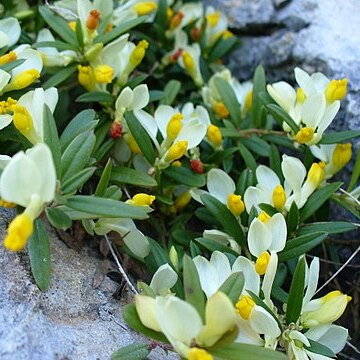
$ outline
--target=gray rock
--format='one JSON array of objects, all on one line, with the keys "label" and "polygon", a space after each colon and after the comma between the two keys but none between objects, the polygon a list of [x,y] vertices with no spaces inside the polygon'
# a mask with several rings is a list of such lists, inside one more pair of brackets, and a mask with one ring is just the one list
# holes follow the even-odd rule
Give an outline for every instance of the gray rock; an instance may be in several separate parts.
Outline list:
[{"label": "gray rock", "polygon": [[[114,299],[113,294],[119,285],[105,276],[100,286],[96,289],[92,286],[95,272],[102,260],[89,255],[89,249],[85,249],[78,253],[70,249],[61,241],[57,237],[54,231],[50,229],[52,269],[52,280],[50,288],[44,293],[40,292],[34,283],[30,271],[26,251],[19,254],[6,251],[1,244],[0,251],[1,276],[0,282],[0,359],[5,360],[45,360],[60,359],[64,360],[101,359],[109,359],[112,352],[123,346],[130,344],[136,341],[149,341],[129,329],[122,319],[121,310],[126,300],[121,302]],[[6,211],[0,209],[0,239],[4,238],[6,225],[11,221],[14,212]],[[177,359],[175,355],[166,356],[162,350],[158,348],[151,353],[150,359]]]}]

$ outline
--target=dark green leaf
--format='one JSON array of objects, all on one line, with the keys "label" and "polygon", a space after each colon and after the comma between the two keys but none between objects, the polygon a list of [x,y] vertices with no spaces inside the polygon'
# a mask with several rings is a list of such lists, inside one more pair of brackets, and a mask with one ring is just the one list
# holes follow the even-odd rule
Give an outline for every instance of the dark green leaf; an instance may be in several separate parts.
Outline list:
[{"label": "dark green leaf", "polygon": [[215,198],[208,194],[205,194],[200,197],[202,201],[205,206],[215,218],[217,218],[222,225],[226,233],[233,237],[236,242],[240,244],[242,248],[246,248],[245,236],[241,227],[238,221],[235,217],[225,205]]},{"label": "dark green leaf", "polygon": [[190,169],[184,167],[170,166],[168,168],[163,171],[163,174],[179,183],[179,184],[198,188],[204,186],[206,182],[205,176],[201,174],[197,174],[193,173]]},{"label": "dark green leaf", "polygon": [[230,248],[224,245],[219,243],[214,240],[205,238],[196,238],[195,241],[204,247],[211,252],[217,251],[224,252],[222,253],[227,252],[235,256],[238,256],[239,254]]},{"label": "dark green leaf", "polygon": [[94,195],[97,197],[102,197],[105,193],[108,186],[112,171],[112,160],[113,159],[109,158],[104,168],[98,184],[95,191]]},{"label": "dark green leaf", "polygon": [[94,41],[96,43],[101,43],[105,44],[113,40],[118,38],[121,35],[127,32],[134,27],[142,23],[148,19],[148,16],[143,16],[132,19],[128,21],[124,21],[119,25],[109,32],[105,34],[97,36]]},{"label": "dark green leaf", "polygon": [[253,185],[253,179],[254,175],[253,171],[249,169],[245,169],[241,174],[238,180],[237,186],[236,189],[236,193],[239,194],[243,195],[244,194],[246,189],[250,186]]},{"label": "dark green leaf", "polygon": [[295,202],[293,202],[290,208],[287,218],[287,224],[288,232],[291,232],[297,229],[299,222],[300,218],[299,217],[299,211],[297,206]]},{"label": "dark green leaf", "polygon": [[251,113],[253,122],[255,128],[262,128],[264,125],[266,114],[263,109],[263,104],[259,95],[265,91],[266,85],[266,78],[264,69],[260,64],[255,71],[253,82],[253,92],[252,109]]},{"label": "dark green leaf", "polygon": [[279,178],[281,183],[283,183],[284,179],[284,177],[282,173],[281,165],[281,161],[280,154],[278,148],[273,144],[271,144],[270,149],[269,159],[270,161],[270,168],[275,171],[275,172]]},{"label": "dark green leaf", "polygon": [[239,150],[239,151],[247,167],[253,171],[254,173],[256,170],[257,164],[255,159],[251,152],[241,143],[238,144]]},{"label": "dark green leaf", "polygon": [[269,104],[265,106],[268,111],[279,124],[282,128],[284,121],[291,128],[294,133],[297,133],[300,129],[299,127],[287,113],[279,106],[275,104]]},{"label": "dark green leaf", "polygon": [[55,48],[60,51],[69,50],[77,51],[78,49],[78,47],[69,43],[60,41],[44,41],[40,42],[37,42],[32,45],[32,47],[39,49],[44,48]]},{"label": "dark green leaf", "polygon": [[168,255],[158,243],[154,240],[150,238],[148,238],[150,246],[150,254],[145,258],[145,262],[147,267],[151,272],[155,273],[158,268],[162,265],[170,262],[169,261]]},{"label": "dark green leaf", "polygon": [[146,359],[150,352],[148,344],[138,343],[134,343],[127,346],[121,348],[115,352],[111,355],[111,360],[142,360]]},{"label": "dark green leaf", "polygon": [[193,305],[203,320],[205,319],[205,297],[201,285],[198,272],[195,265],[193,261],[189,256],[185,255],[183,259],[183,280],[185,296],[185,301]]},{"label": "dark green leaf", "polygon": [[284,261],[299,257],[318,245],[324,241],[327,237],[329,233],[321,232],[316,232],[309,234],[300,236],[287,241],[285,248],[279,254],[278,252],[279,261],[283,262]]},{"label": "dark green leaf", "polygon": [[59,229],[65,230],[71,227],[72,223],[72,221],[68,215],[61,210],[57,208],[46,208],[45,212],[47,218],[52,226]]},{"label": "dark green leaf", "polygon": [[176,80],[170,80],[166,85],[163,91],[164,95],[163,98],[160,103],[162,105],[171,105],[174,101],[181,88],[181,84],[180,81]]},{"label": "dark green leaf", "polygon": [[74,45],[78,44],[77,43],[77,41],[76,36],[72,29],[69,27],[68,23],[59,16],[52,12],[49,7],[45,6],[40,6],[39,11],[42,16],[51,29],[55,31],[64,41]]},{"label": "dark green leaf", "polygon": [[154,149],[152,143],[149,136],[136,117],[132,112],[127,112],[125,115],[126,122],[128,126],[131,133],[146,159],[147,159],[149,163],[153,165],[155,161],[156,157]]},{"label": "dark green leaf", "polygon": [[241,122],[241,107],[231,86],[228,82],[220,77],[215,77],[214,82],[219,94],[221,95],[222,101],[228,110],[231,118],[234,124],[239,125]]},{"label": "dark green leaf", "polygon": [[296,323],[301,313],[303,299],[304,295],[305,281],[305,272],[306,266],[304,257],[301,257],[298,262],[297,266],[294,273],[290,288],[288,301],[286,311],[286,320],[287,324]]},{"label": "dark green leaf", "polygon": [[243,139],[243,144],[249,149],[255,153],[263,157],[269,157],[270,153],[270,145],[265,141],[255,135],[248,139]]},{"label": "dark green leaf", "polygon": [[309,339],[310,347],[307,347],[304,345],[305,348],[311,352],[325,356],[330,357],[336,357],[334,352],[331,349],[324,345],[316,341]]},{"label": "dark green leaf", "polygon": [[300,218],[302,222],[303,222],[316,212],[321,206],[325,201],[329,199],[331,195],[335,193],[339,189],[342,184],[341,182],[336,182],[334,183],[328,184],[321,188],[315,191],[308,199],[305,205],[300,211]]},{"label": "dark green leaf", "polygon": [[227,279],[221,286],[218,291],[220,291],[227,295],[234,305],[238,302],[240,296],[243,290],[244,285],[245,281],[244,276],[242,272],[235,272],[230,275]]},{"label": "dark green leaf", "polygon": [[334,144],[339,143],[345,141],[347,141],[360,136],[360,131],[353,130],[351,131],[331,132],[323,135],[319,143],[320,144]]},{"label": "dark green leaf", "polygon": [[61,192],[64,194],[69,194],[73,192],[74,192],[81,187],[91,178],[94,173],[96,169],[96,167],[90,167],[82,169],[78,172],[77,172],[72,176],[65,179],[61,185]]},{"label": "dark green leaf", "polygon": [[221,38],[214,46],[211,50],[208,56],[208,60],[211,64],[212,63],[221,58],[234,48],[239,42],[237,37],[236,36],[232,36],[226,39]]},{"label": "dark green leaf", "polygon": [[135,304],[128,304],[123,307],[123,317],[127,324],[133,329],[155,340],[167,343],[168,342],[166,338],[162,333],[158,332],[157,332],[146,327],[142,324],[136,310]]},{"label": "dark green leaf", "polygon": [[23,63],[24,63],[26,59],[19,59],[6,63],[0,66],[0,69],[4,71],[9,72],[18,66],[19,66]]},{"label": "dark green leaf", "polygon": [[43,88],[46,89],[53,87],[55,87],[63,82],[76,72],[77,68],[77,64],[72,64],[74,65],[70,65],[56,73],[52,76],[43,84]]},{"label": "dark green leaf", "polygon": [[159,90],[150,90],[149,93],[149,102],[152,102],[162,100],[164,97],[164,92]]},{"label": "dark green leaf", "polygon": [[60,178],[61,172],[61,151],[58,133],[56,123],[52,113],[46,104],[44,107],[44,116],[43,127],[44,141],[49,147],[51,151],[54,162],[55,167],[57,176],[57,178]]},{"label": "dark green leaf", "polygon": [[359,147],[357,154],[356,160],[353,168],[351,177],[347,190],[349,192],[353,190],[355,186],[359,179],[360,175],[360,149]]},{"label": "dark green leaf", "polygon": [[265,203],[260,203],[262,204],[259,204],[260,209],[264,211],[269,215],[272,216],[276,214],[277,213],[279,212],[274,208],[274,207],[270,205]]},{"label": "dark green leaf", "polygon": [[83,94],[78,97],[77,96],[76,102],[83,103],[95,102],[102,103],[112,103],[114,99],[113,100],[113,96],[109,93],[101,91],[94,91],[92,92],[88,92]]},{"label": "dark green leaf", "polygon": [[49,239],[43,222],[40,218],[35,221],[34,231],[29,240],[28,244],[29,256],[32,273],[34,277],[36,283],[40,290],[44,292],[50,284],[51,273],[50,250]]},{"label": "dark green leaf", "polygon": [[124,184],[130,184],[135,186],[148,187],[154,187],[158,185],[155,179],[142,171],[129,168],[125,167],[113,167],[110,179],[112,182],[119,185]]},{"label": "dark green leaf", "polygon": [[122,218],[143,219],[147,218],[151,208],[144,206],[134,206],[123,202],[110,199],[93,197],[94,196],[78,195],[77,196],[73,196],[67,199],[66,204],[69,207],[76,210],[87,213],[95,213],[103,216],[104,217],[109,217],[114,218],[118,217]]},{"label": "dark green leaf", "polygon": [[82,48],[84,45],[84,39],[82,27],[80,19],[77,19],[75,29],[76,36],[77,42],[80,48]]},{"label": "dark green leaf", "polygon": [[313,234],[312,233],[321,231],[326,232],[330,234],[345,233],[343,232],[351,231],[357,229],[356,225],[350,222],[340,221],[334,221],[332,222],[320,222],[316,223],[306,224],[300,227],[297,233],[299,237],[301,235]]}]

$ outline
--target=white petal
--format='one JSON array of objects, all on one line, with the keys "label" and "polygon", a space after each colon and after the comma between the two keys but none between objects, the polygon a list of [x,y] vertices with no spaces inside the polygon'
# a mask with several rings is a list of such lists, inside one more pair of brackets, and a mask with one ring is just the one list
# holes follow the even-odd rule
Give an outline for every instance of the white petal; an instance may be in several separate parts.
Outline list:
[{"label": "white petal", "polygon": [[289,337],[294,340],[297,340],[304,344],[305,346],[309,347],[310,345],[310,344],[306,336],[300,332],[295,330],[294,330],[290,332]]},{"label": "white petal", "polygon": [[264,334],[271,337],[277,337],[281,334],[281,330],[280,330],[278,325],[274,318],[264,309],[256,304],[253,309],[249,318],[249,322],[251,326],[254,330],[260,334]]},{"label": "white petal", "polygon": [[280,181],[278,177],[274,171],[266,166],[262,165],[259,165],[256,170],[256,176],[259,186],[260,187],[267,190],[272,193],[276,186],[280,185]]},{"label": "white petal", "polygon": [[303,70],[297,67],[294,70],[295,74],[295,77],[298,84],[303,90],[305,93],[307,97],[312,95],[316,93],[316,89],[311,78],[308,73],[307,73]]},{"label": "white petal", "polygon": [[158,127],[164,139],[165,139],[167,135],[166,131],[167,125],[171,119],[173,115],[177,113],[175,109],[170,106],[166,105],[160,105],[155,112],[154,116]]},{"label": "white petal", "polygon": [[211,256],[210,261],[210,262],[214,267],[217,272],[220,286],[224,283],[224,282],[231,274],[231,269],[230,265],[229,260],[226,255],[218,251],[214,251]]},{"label": "white petal", "polygon": [[209,193],[223,203],[227,204],[228,195],[234,193],[235,189],[235,184],[231,177],[221,169],[211,169],[208,174],[207,179],[207,186]]},{"label": "white petal", "polygon": [[337,114],[340,108],[340,101],[334,101],[332,104],[327,106],[326,108],[323,116],[317,130],[318,133],[321,134],[326,130],[333,120]]},{"label": "white petal", "polygon": [[305,295],[303,301],[303,308],[310,301],[315,294],[318,282],[319,274],[320,263],[319,262],[319,258],[315,257],[312,261],[310,265],[309,271],[307,275],[307,287]]},{"label": "white petal", "polygon": [[[0,155],[0,170],[3,170],[7,164],[8,164],[11,159],[11,157],[6,155]],[[1,194],[0,192],[0,196],[1,198]]]},{"label": "white petal", "polygon": [[128,109],[132,103],[134,97],[133,92],[130,87],[125,87],[121,92],[116,101],[115,106],[118,111],[118,108],[121,112],[121,109]]},{"label": "white petal", "polygon": [[51,88],[45,90],[44,94],[45,98],[45,104],[48,106],[52,113],[53,113],[57,104],[58,100],[58,91],[55,87],[51,87]]},{"label": "white petal", "polygon": [[156,137],[158,129],[157,125],[154,118],[149,114],[143,110],[136,110],[135,109],[134,114],[139,121],[150,137],[157,146],[158,148],[158,142]]},{"label": "white petal", "polygon": [[281,81],[267,86],[267,90],[271,97],[276,101],[279,106],[287,112],[288,112],[294,107],[296,99],[296,92],[292,86],[291,86],[287,83],[283,81]]},{"label": "white petal", "polygon": [[148,88],[146,84],[142,84],[134,88],[133,93],[133,99],[131,107],[131,109],[136,110],[138,110],[144,108],[149,102],[149,93]]},{"label": "white petal", "polygon": [[324,94],[317,94],[306,98],[301,111],[302,122],[308,127],[316,129],[320,122],[325,112],[326,102]]},{"label": "white petal", "polygon": [[196,256],[193,260],[197,269],[202,288],[208,299],[217,291],[220,286],[218,275],[214,267],[208,260],[201,256]]},{"label": "white petal", "polygon": [[248,245],[250,253],[255,256],[258,257],[264,252],[268,250],[271,244],[272,238],[270,228],[264,223],[260,219],[255,218],[250,225],[248,235]]},{"label": "white petal", "polygon": [[12,122],[13,118],[13,116],[9,114],[3,114],[5,115],[0,115],[0,130],[6,127]]},{"label": "white petal", "polygon": [[8,41],[6,45],[10,47],[14,45],[18,40],[20,36],[21,32],[21,28],[19,22],[16,18],[12,17],[9,17],[4,19],[0,20],[0,26],[1,32],[4,32],[8,37]]},{"label": "white petal", "polygon": [[9,81],[11,79],[11,75],[4,71],[5,70],[0,69],[0,94],[2,90]]},{"label": "white petal", "polygon": [[126,236],[123,237],[124,242],[129,249],[137,256],[141,258],[143,258],[147,256],[150,252],[150,247],[149,242],[145,235],[137,229],[133,229],[129,231],[131,232],[127,232]]},{"label": "white petal", "polygon": [[235,272],[241,271],[243,273],[245,281],[244,288],[244,290],[248,289],[256,294],[259,294],[260,286],[260,277],[256,272],[254,263],[248,259],[242,256],[239,256],[235,261],[232,267],[232,271]]},{"label": "white petal", "polygon": [[135,304],[138,316],[143,325],[155,331],[161,331],[161,329],[157,319],[156,312],[156,302],[154,298],[148,296],[140,295],[135,295]]},{"label": "white petal", "polygon": [[23,63],[12,70],[12,75],[13,77],[18,74],[22,72],[30,69],[34,69],[39,71],[40,72],[41,72],[43,64],[41,56],[39,52],[35,50],[30,48],[29,45],[20,45],[19,47],[14,50],[14,51],[17,55],[18,59],[25,59],[24,63]]},{"label": "white petal", "polygon": [[330,81],[325,75],[319,72],[318,72],[311,75],[311,78],[315,87],[318,93],[319,92],[323,92],[326,88]]},{"label": "white petal", "polygon": [[279,252],[284,249],[287,237],[287,227],[286,222],[284,216],[280,213],[276,213],[278,214],[273,215],[269,221],[268,224],[270,226],[272,238],[272,242],[268,250],[273,250],[277,252]]},{"label": "white petal", "polygon": [[155,294],[164,295],[166,295],[173,286],[174,286],[178,279],[178,277],[177,273],[173,270],[169,264],[165,264],[161,266],[160,266],[153,276],[152,281],[151,279],[150,287],[154,290]]},{"label": "white petal", "polygon": [[266,270],[261,288],[264,294],[266,304],[271,307],[272,302],[271,301],[271,292],[274,280],[276,275],[278,263],[278,257],[276,253],[277,252],[271,251],[270,256],[270,260],[269,262]]},{"label": "white petal", "polygon": [[281,166],[285,179],[288,184],[296,195],[299,193],[307,173],[306,169],[302,162],[298,159],[290,156],[283,155],[283,158]]},{"label": "white petal", "polygon": [[190,194],[194,200],[202,204],[201,197],[201,195],[208,194],[209,194],[208,192],[200,189],[191,189],[190,192]]},{"label": "white petal", "polygon": [[261,203],[273,204],[272,203],[272,194],[271,194],[265,190],[252,186],[251,186],[246,189],[244,196],[244,202],[248,213],[250,212],[252,207],[255,206],[255,207]]},{"label": "white petal", "polygon": [[200,144],[200,143],[206,135],[207,129],[206,125],[201,123],[202,122],[195,121],[197,122],[193,121],[192,122],[184,125],[181,129],[175,141],[179,141],[184,140],[188,141],[188,149],[191,149],[195,147]]}]

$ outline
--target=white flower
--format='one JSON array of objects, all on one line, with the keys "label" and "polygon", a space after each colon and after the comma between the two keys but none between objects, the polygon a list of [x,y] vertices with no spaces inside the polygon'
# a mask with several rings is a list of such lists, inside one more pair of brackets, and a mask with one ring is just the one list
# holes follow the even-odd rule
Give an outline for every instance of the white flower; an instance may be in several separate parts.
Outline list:
[{"label": "white flower", "polygon": [[149,287],[153,290],[156,295],[164,296],[170,294],[170,290],[176,283],[178,279],[178,275],[172,268],[169,264],[162,264],[157,270],[153,276]]},{"label": "white flower", "polygon": [[21,28],[19,23],[17,19],[13,17],[9,17],[0,20],[0,48],[7,47],[5,46],[10,47],[17,43],[21,33]]},{"label": "white flower", "polygon": [[203,235],[204,238],[212,240],[222,245],[227,246],[228,246],[233,250],[239,254],[241,253],[241,248],[239,244],[229,235],[228,234],[218,230],[214,229],[210,230],[204,230]]},{"label": "white flower", "polygon": [[211,5],[206,8],[206,15],[205,15],[207,22],[205,30],[205,34],[206,44],[209,47],[213,46],[216,41],[222,36],[227,35],[231,36],[231,33],[228,32],[228,22],[227,18],[225,14],[215,10]]},{"label": "white flower", "polygon": [[194,43],[191,45],[185,46],[183,50],[181,55],[178,60],[178,64],[187,71],[187,72],[192,78],[196,85],[200,87],[203,85],[203,80],[200,67],[200,63],[201,49],[199,43]]},{"label": "white flower", "polygon": [[46,144],[38,144],[25,153],[21,151],[13,156],[7,163],[0,177],[0,198],[6,201],[17,204],[25,208],[24,212],[16,217],[11,223],[8,228],[8,233],[4,241],[4,246],[9,249],[15,251],[19,251],[25,246],[27,241],[33,230],[33,221],[40,215],[46,204],[54,200],[56,184],[56,172],[51,152]]},{"label": "white flower", "polygon": [[[11,78],[11,75],[5,71],[1,69],[0,70],[0,94],[2,94],[4,88],[8,83]],[[6,126],[8,125],[3,126],[0,123],[0,129]]]}]

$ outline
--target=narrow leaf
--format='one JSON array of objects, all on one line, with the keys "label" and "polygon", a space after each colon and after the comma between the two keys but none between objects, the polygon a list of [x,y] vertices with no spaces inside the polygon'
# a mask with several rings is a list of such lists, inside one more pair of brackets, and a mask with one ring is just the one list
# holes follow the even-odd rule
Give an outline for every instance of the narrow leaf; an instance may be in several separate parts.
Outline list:
[{"label": "narrow leaf", "polygon": [[255,128],[261,128],[263,127],[266,114],[263,109],[263,104],[259,95],[265,91],[266,85],[266,78],[264,69],[260,64],[255,71],[253,83],[253,92],[252,109],[251,113],[253,122]]},{"label": "narrow leaf", "polygon": [[110,179],[113,183],[120,185],[125,184],[130,184],[135,186],[148,187],[154,187],[158,185],[155,179],[147,174],[139,170],[131,169],[131,168],[116,166],[118,167],[113,167]]},{"label": "narrow leaf", "polygon": [[146,359],[150,352],[148,344],[140,343],[134,343],[127,346],[121,348],[115,352],[111,355],[111,360],[142,360]]},{"label": "narrow leaf", "polygon": [[72,221],[68,215],[61,210],[57,208],[46,208],[45,212],[47,218],[52,226],[59,229],[65,230],[71,227],[72,223]]},{"label": "narrow leaf", "polygon": [[199,188],[205,185],[206,181],[205,176],[201,174],[197,174],[193,173],[190,169],[183,167],[182,167],[171,166],[166,169],[163,172],[166,176],[174,180],[179,184],[191,187],[194,187]]},{"label": "narrow leaf", "polygon": [[76,98],[76,102],[83,103],[95,102],[102,103],[112,103],[114,99],[113,100],[113,96],[109,93],[101,91],[95,91],[91,92],[88,92],[83,94]]},{"label": "narrow leaf", "polygon": [[334,144],[339,143],[345,141],[347,141],[360,136],[360,131],[353,130],[351,131],[331,132],[323,135],[319,144]]},{"label": "narrow leaf", "polygon": [[218,290],[224,293],[225,293],[232,302],[235,305],[239,299],[240,296],[243,290],[244,285],[245,281],[244,276],[242,272],[236,272],[232,274],[231,274],[227,279],[221,286]]},{"label": "narrow leaf", "polygon": [[288,232],[292,232],[292,231],[296,230],[299,224],[299,219],[300,221],[299,215],[299,211],[297,206],[295,202],[293,202],[290,208],[287,218],[287,226]]},{"label": "narrow leaf", "polygon": [[111,175],[112,169],[112,160],[113,159],[109,158],[104,168],[98,184],[94,193],[96,197],[102,197],[105,193],[106,190],[108,186]]},{"label": "narrow leaf", "polygon": [[299,127],[293,120],[282,108],[275,104],[269,104],[265,106],[268,111],[279,124],[282,128],[283,122],[287,123],[294,133],[296,133],[300,130]]},{"label": "narrow leaf", "polygon": [[359,147],[357,154],[356,160],[353,168],[352,173],[349,184],[347,190],[349,192],[353,190],[355,186],[359,179],[360,175],[360,149]]},{"label": "narrow leaf", "polygon": [[57,86],[66,80],[76,72],[77,68],[77,64],[72,64],[56,73],[52,76],[43,84],[43,88],[46,89]]},{"label": "narrow leaf", "polygon": [[68,178],[65,179],[61,185],[61,192],[64,194],[69,194],[73,192],[74,192],[80,188],[91,178],[94,173],[96,169],[96,167],[89,167],[83,169],[72,176]]},{"label": "narrow leaf", "polygon": [[342,221],[335,221],[331,222],[320,222],[302,225],[297,232],[298,236],[303,235],[311,234],[315,232],[326,232],[330,234],[336,234],[354,230],[357,229],[356,225],[350,222]]},{"label": "narrow leaf", "polygon": [[181,88],[181,84],[180,81],[176,80],[170,80],[166,85],[163,92],[163,98],[160,103],[162,105],[171,105],[174,101]]}]

